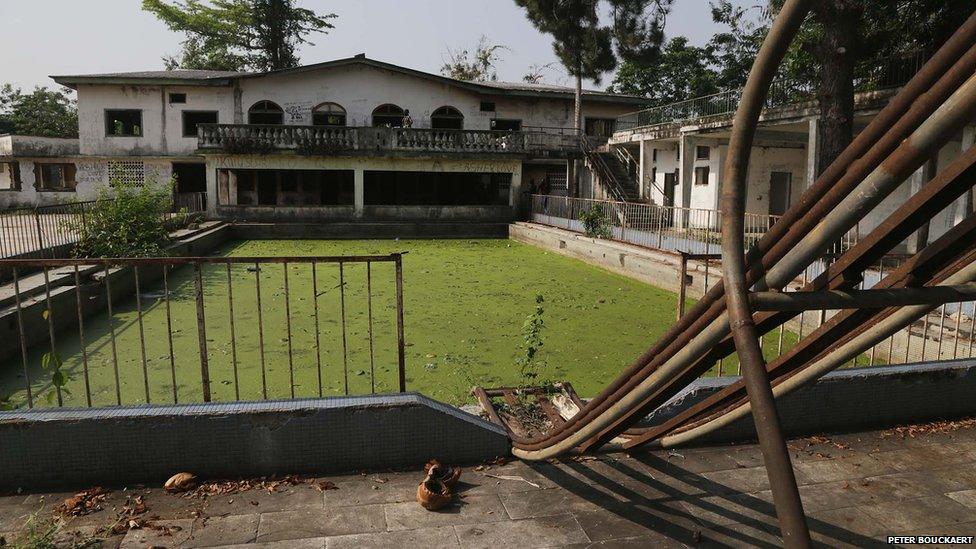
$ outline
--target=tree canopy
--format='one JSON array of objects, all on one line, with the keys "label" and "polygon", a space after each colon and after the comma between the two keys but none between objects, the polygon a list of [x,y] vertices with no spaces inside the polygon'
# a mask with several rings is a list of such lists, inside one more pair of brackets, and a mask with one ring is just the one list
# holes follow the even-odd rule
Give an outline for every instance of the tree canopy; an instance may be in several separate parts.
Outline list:
[{"label": "tree canopy", "polygon": [[699,47],[691,45],[686,37],[679,36],[669,40],[663,48],[658,62],[647,66],[631,61],[624,62],[620,67],[611,86],[609,91],[647,97],[655,104],[666,104],[720,92],[718,73],[711,66],[713,62],[713,53],[711,47]]},{"label": "tree canopy", "polygon": [[39,87],[27,94],[7,83],[0,91],[0,133],[6,133],[46,137],[55,137],[74,138],[78,136],[78,116],[74,99],[62,91]]},{"label": "tree canopy", "polygon": [[503,45],[491,43],[486,36],[482,36],[472,54],[468,49],[454,50],[448,48],[447,59],[441,67],[441,74],[458,80],[482,82],[499,80],[495,66],[500,57],[500,52],[508,48]]},{"label": "tree canopy", "polygon": [[154,14],[172,30],[186,34],[181,51],[177,56],[163,57],[167,68],[246,71],[268,71],[295,67],[301,63],[296,49],[303,44],[311,44],[307,37],[314,33],[325,33],[334,27],[330,21],[336,18],[335,14],[320,15],[311,10],[296,7],[293,0],[212,0],[206,3],[200,0],[190,0],[169,2],[164,0],[143,0],[143,9]]}]

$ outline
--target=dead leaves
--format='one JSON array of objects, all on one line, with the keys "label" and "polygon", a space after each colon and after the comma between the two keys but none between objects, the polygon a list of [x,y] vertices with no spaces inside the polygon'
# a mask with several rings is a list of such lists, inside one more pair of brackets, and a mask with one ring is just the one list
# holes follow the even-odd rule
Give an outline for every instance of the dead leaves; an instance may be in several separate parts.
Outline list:
[{"label": "dead leaves", "polygon": [[915,438],[921,435],[941,434],[966,429],[976,429],[976,418],[968,418],[966,419],[951,421],[939,421],[921,424],[901,426],[880,432],[880,437],[884,438],[897,437],[902,439],[909,438]]},{"label": "dead leaves", "polygon": [[66,499],[62,503],[55,507],[54,512],[57,516],[63,517],[75,517],[87,515],[91,513],[103,510],[103,503],[109,491],[100,487],[96,487],[74,495]]}]

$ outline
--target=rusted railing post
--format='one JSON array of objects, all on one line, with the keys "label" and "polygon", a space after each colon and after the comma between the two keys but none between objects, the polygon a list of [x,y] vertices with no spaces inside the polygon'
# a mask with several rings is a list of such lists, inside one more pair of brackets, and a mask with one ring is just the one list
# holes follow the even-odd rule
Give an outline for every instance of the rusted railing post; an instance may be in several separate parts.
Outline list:
[{"label": "rusted railing post", "polygon": [[201,379],[204,402],[211,402],[211,393],[206,330],[204,295],[202,279],[202,267],[200,263],[194,263],[195,275],[196,310],[198,334],[201,372]]},{"label": "rusted railing post", "polygon": [[686,287],[688,260],[688,253],[679,250],[680,258],[679,278],[677,312],[677,320],[680,320],[685,314]]},{"label": "rusted railing post", "polygon": [[399,392],[406,392],[405,361],[404,315],[403,298],[402,256],[403,254],[394,254],[395,266],[396,292],[398,355]]}]

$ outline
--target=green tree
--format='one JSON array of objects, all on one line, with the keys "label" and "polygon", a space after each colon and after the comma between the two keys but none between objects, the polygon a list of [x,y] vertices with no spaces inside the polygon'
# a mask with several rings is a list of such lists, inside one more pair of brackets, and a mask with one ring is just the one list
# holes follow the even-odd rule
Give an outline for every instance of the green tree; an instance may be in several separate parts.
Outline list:
[{"label": "green tree", "polygon": [[172,30],[186,34],[179,57],[164,58],[167,68],[271,71],[299,66],[300,62],[296,49],[299,45],[312,43],[305,37],[313,33],[325,33],[334,27],[330,21],[338,16],[334,14],[320,15],[311,10],[296,7],[294,0],[213,0],[207,3],[200,0],[190,0],[170,2],[163,0],[143,0],[143,9],[154,14]]},{"label": "green tree", "polygon": [[[587,78],[599,83],[604,75],[616,68],[619,60],[636,62],[646,66],[652,63],[659,54],[663,36],[664,22],[673,0],[515,0],[516,4],[525,9],[528,18],[538,30],[552,36],[554,50],[559,61],[576,81],[574,126],[577,130],[581,129],[582,79]],[[613,23],[606,25],[601,22],[600,15],[603,8],[609,8]]]},{"label": "green tree", "polygon": [[[793,82],[797,90],[812,89],[821,110],[819,170],[825,169],[853,139],[854,95],[856,90],[886,83],[886,75],[905,70],[908,56],[936,50],[974,10],[970,0],[822,0],[814,3],[812,12],[803,25],[782,66],[781,74]],[[714,51],[721,82],[731,88],[743,85],[753,60],[768,31],[771,22],[785,0],[768,0],[763,6],[738,8],[729,0],[712,1],[713,20],[728,26],[728,31],[715,35],[710,43]]]},{"label": "green tree", "polygon": [[479,82],[494,81],[498,80],[497,72],[495,66],[500,58],[500,52],[509,48],[499,44],[492,44],[486,36],[482,36],[472,55],[468,49],[454,50],[448,48],[447,59],[441,68],[441,74],[458,80]]},{"label": "green tree", "polygon": [[609,89],[614,92],[648,97],[654,104],[661,105],[720,92],[718,72],[713,68],[713,58],[711,48],[689,45],[687,37],[675,37],[667,42],[662,50],[659,62],[647,67],[635,62],[627,61],[621,64]]},{"label": "green tree", "polygon": [[74,138],[78,136],[78,119],[75,101],[68,93],[37,86],[31,93],[27,94],[7,83],[0,90],[0,133],[9,133],[34,136]]}]

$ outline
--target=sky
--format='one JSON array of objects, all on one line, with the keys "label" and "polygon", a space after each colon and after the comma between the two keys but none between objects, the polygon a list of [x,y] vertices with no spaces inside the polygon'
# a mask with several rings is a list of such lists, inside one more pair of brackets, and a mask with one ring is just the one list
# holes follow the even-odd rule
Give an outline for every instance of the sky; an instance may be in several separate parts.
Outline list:
[{"label": "sky", "polygon": [[[533,28],[513,0],[299,0],[298,4],[321,13],[336,13],[335,30],[313,38],[315,45],[301,48],[301,62],[308,64],[365,53],[371,58],[437,74],[447,58],[447,49],[474,48],[483,34],[492,43],[507,46],[497,67],[500,80],[519,81],[531,66],[555,63],[555,68],[545,73],[547,83],[570,85],[571,80],[555,61],[550,39]],[[141,0],[0,0],[0,40],[6,53],[0,57],[0,83],[10,82],[19,87],[56,86],[47,76],[59,74],[79,74],[163,69],[161,56],[178,53],[181,35],[170,31],[152,15],[141,10]],[[669,36],[687,35],[694,44],[704,43],[717,29],[711,20],[708,0],[677,0],[666,25]],[[606,87],[610,76],[599,86],[588,83],[590,87]]]}]

